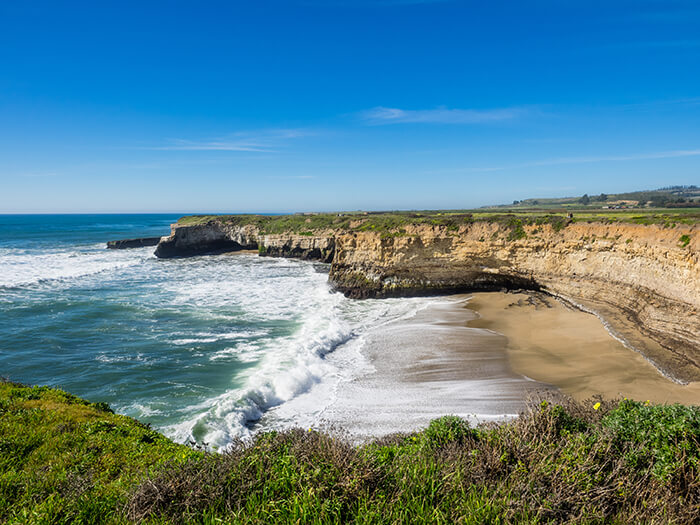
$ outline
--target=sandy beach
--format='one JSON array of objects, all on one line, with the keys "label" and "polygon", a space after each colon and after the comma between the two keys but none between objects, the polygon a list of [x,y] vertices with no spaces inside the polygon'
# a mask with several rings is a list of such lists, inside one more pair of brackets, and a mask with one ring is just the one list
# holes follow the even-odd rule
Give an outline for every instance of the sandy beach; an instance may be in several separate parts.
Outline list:
[{"label": "sandy beach", "polygon": [[556,299],[535,293],[477,293],[439,298],[412,318],[395,322],[371,333],[365,342],[364,351],[372,366],[368,373],[349,382],[341,383],[335,401],[323,414],[324,426],[340,428],[359,438],[410,431],[424,427],[434,418],[448,414],[460,415],[475,423],[504,419],[517,414],[526,408],[528,401],[539,397],[554,398],[563,393],[580,400],[600,395],[606,398],[625,397],[663,403],[680,402],[693,405],[700,402],[700,384],[680,385],[666,378],[639,354],[612,337],[597,317],[564,304]]},{"label": "sandy beach", "polygon": [[[506,335],[509,363],[514,371],[536,380],[556,385],[561,391],[578,399],[584,399],[599,394],[606,398],[625,397],[638,400],[648,400],[659,403],[700,404],[700,383],[678,384],[666,378],[641,355],[612,337],[597,317],[566,305],[558,300],[541,294],[476,293],[466,306],[471,310],[478,312],[479,318],[469,322],[469,326],[484,328]],[[625,331],[632,335],[633,327],[627,326]],[[637,341],[641,341],[643,336],[637,335]]]}]

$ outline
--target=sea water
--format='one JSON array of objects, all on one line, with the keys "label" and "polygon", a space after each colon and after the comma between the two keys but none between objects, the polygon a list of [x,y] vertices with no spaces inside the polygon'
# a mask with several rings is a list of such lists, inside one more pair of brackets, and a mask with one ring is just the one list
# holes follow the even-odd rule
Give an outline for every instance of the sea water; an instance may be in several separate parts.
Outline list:
[{"label": "sea water", "polygon": [[116,412],[135,417],[180,442],[195,441],[216,449],[259,431],[317,424],[333,400],[339,384],[367,371],[372,366],[361,352],[365,334],[387,323],[411,316],[427,304],[426,298],[350,301],[328,285],[328,265],[247,254],[226,254],[177,259],[156,259],[152,247],[110,251],[104,246],[107,240],[164,235],[179,215],[0,215],[0,375],[16,381],[58,387],[94,402],[107,402]]}]

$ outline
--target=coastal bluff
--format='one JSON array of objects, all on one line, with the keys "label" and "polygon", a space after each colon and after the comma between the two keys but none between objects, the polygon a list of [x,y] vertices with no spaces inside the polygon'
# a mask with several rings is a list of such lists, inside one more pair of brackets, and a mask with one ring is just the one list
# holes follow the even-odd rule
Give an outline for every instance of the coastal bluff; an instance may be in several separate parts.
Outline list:
[{"label": "coastal bluff", "polygon": [[161,238],[155,253],[162,258],[255,249],[263,256],[291,257],[330,263],[329,280],[334,287],[352,298],[423,295],[484,290],[537,290],[560,298],[572,305],[598,315],[616,337],[641,353],[669,378],[682,383],[700,380],[700,278],[698,225],[696,221],[639,223],[622,220],[571,220],[558,216],[470,215],[336,215],[319,216],[227,216],[187,217],[172,226],[171,235]]}]

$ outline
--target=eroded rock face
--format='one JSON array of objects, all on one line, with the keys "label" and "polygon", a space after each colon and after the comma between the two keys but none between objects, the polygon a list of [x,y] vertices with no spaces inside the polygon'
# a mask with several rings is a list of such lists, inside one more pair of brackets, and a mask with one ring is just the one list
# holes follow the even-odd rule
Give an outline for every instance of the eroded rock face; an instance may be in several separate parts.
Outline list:
[{"label": "eroded rock face", "polygon": [[[398,234],[341,230],[314,231],[311,236],[292,233],[262,234],[253,226],[235,226],[214,220],[205,225],[189,226],[174,225],[171,236],[162,238],[155,253],[160,257],[183,256],[225,249],[257,248],[261,255],[291,257],[332,262],[329,278],[333,286],[350,297],[382,297],[502,289],[533,289],[559,296],[580,307],[594,312],[612,324],[624,320],[637,326],[644,336],[654,342],[632,340],[635,336],[625,334],[624,338],[669,376],[680,381],[700,381],[700,266],[698,262],[700,227],[679,225],[674,228],[617,223],[609,224],[575,222],[557,230],[549,224],[526,226],[516,235],[507,226],[486,222],[474,222],[455,230],[440,226],[418,225],[406,227]],[[680,242],[680,237],[687,235],[691,242]]]},{"label": "eroded rock face", "polygon": [[[700,268],[698,262],[698,228],[694,226],[670,228],[628,224],[573,223],[556,232],[550,225],[524,227],[525,237],[513,239],[511,230],[492,223],[473,223],[453,232],[441,227],[419,226],[407,228],[406,235],[397,237],[385,236],[372,232],[346,233],[336,237],[336,253],[329,277],[339,290],[353,297],[380,297],[421,293],[489,289],[538,289],[563,298],[606,319],[628,320],[659,345],[630,342],[635,348],[646,347],[645,355],[661,370],[674,379],[685,381],[700,380]],[[679,241],[681,235],[688,235],[692,241],[686,245]]]},{"label": "eroded rock face", "polygon": [[146,238],[142,238],[128,239],[108,241],[106,247],[109,249],[127,249],[151,246],[156,246],[160,241],[161,237],[148,237]]},{"label": "eroded rock face", "polygon": [[286,257],[297,258],[307,260],[316,260],[328,263],[332,262],[335,251],[335,239],[332,232],[328,232],[312,236],[289,234],[271,235],[266,235],[260,236],[259,247],[259,251],[260,255],[279,257]]},{"label": "eroded rock face", "polygon": [[170,258],[239,250],[245,247],[231,237],[222,229],[209,224],[184,227],[177,227],[173,225],[171,236],[161,238],[155,251],[155,255],[160,258]]},{"label": "eroded rock face", "polygon": [[335,240],[333,231],[317,232],[313,235],[307,235],[291,233],[275,234],[262,234],[257,227],[250,225],[238,226],[222,221],[213,220],[208,223],[190,226],[175,224],[171,226],[171,235],[162,238],[154,254],[159,258],[182,257],[202,254],[251,249],[257,250],[263,256],[298,258],[308,260],[317,260],[330,263],[334,255]]}]

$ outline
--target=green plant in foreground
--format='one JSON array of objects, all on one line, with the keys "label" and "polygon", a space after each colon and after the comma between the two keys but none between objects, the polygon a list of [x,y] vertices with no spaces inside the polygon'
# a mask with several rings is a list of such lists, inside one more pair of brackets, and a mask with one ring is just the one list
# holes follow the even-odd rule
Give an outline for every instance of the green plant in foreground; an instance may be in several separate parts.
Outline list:
[{"label": "green plant in foreground", "polygon": [[62,391],[44,387],[29,387],[7,382],[0,382],[0,522],[37,523],[100,523],[124,520],[120,511],[128,499],[128,489],[143,479],[152,469],[202,457],[201,453],[188,447],[176,444],[144,425],[128,417],[113,414],[104,403],[92,404]]},{"label": "green plant in foreground", "polygon": [[236,443],[223,454],[206,453],[173,443],[138,422],[54,389],[25,386],[0,382],[0,521],[10,523],[559,523],[563,522],[666,523],[695,523],[700,517],[700,407],[607,401],[556,404],[544,401],[512,421],[475,428],[456,416],[435,419],[423,432],[391,435],[360,446],[322,432],[298,429],[258,434],[252,441]]},{"label": "green plant in foreground", "polygon": [[679,243],[680,243],[682,247],[687,247],[690,242],[690,236],[686,234],[680,236]]}]

